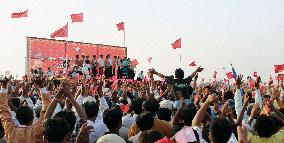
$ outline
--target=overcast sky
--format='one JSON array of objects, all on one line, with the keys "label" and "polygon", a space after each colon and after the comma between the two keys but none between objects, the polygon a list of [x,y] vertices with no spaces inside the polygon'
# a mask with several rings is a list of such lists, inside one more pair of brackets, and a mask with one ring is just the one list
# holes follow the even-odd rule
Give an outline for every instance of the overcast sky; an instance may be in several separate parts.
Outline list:
[{"label": "overcast sky", "polygon": [[[123,33],[117,31],[115,24],[124,20],[126,31],[126,45],[128,48],[128,55],[132,58],[137,58],[140,64],[137,69],[147,69],[151,66],[146,62],[148,57],[153,57],[152,67],[165,74],[172,74],[176,68],[181,67],[188,73],[192,73],[193,69],[187,65],[193,61],[206,68],[200,76],[208,79],[212,77],[215,69],[218,73],[217,78],[224,78],[226,70],[221,69],[225,66],[229,71],[230,61],[235,66],[237,73],[242,73],[246,75],[251,75],[254,70],[260,75],[267,79],[271,73],[273,76],[273,64],[284,64],[284,39],[284,0],[12,0],[0,0],[0,31],[1,35],[0,46],[1,53],[0,60],[0,73],[9,70],[14,74],[18,72],[21,76],[24,72],[26,49],[26,41],[25,36],[48,38],[50,34],[70,20],[70,14],[84,12],[84,23],[77,23],[69,25],[69,40],[123,46]],[[9,15],[13,12],[23,11],[29,9],[29,17],[21,19],[11,19]],[[182,38],[182,49],[173,50],[170,44],[178,38]],[[182,63],[179,62],[179,54],[182,54]]]}]

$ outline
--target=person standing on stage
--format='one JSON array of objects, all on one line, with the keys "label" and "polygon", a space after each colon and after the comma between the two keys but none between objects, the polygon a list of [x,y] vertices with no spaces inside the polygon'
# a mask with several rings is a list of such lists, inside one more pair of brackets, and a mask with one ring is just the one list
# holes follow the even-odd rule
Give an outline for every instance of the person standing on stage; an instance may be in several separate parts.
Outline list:
[{"label": "person standing on stage", "polygon": [[117,76],[117,69],[118,61],[117,56],[114,56],[114,58],[112,62],[112,74],[113,76]]},{"label": "person standing on stage", "polygon": [[110,55],[108,55],[106,56],[105,65],[105,79],[108,79],[112,77],[112,60],[110,59]]},{"label": "person standing on stage", "polygon": [[97,75],[97,62],[96,55],[93,55],[92,64],[92,76],[94,79]]},{"label": "person standing on stage", "polygon": [[100,55],[100,56],[97,62],[98,63],[98,67],[99,71],[98,69],[99,73],[98,71],[100,77],[101,76],[102,76],[104,72],[104,68],[105,64],[103,59],[103,55]]}]

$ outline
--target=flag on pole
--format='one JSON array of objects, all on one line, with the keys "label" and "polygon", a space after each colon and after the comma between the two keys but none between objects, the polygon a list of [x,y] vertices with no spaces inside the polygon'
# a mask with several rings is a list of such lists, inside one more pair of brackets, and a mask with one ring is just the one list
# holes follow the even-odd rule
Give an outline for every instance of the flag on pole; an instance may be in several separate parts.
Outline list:
[{"label": "flag on pole", "polygon": [[284,64],[280,65],[274,65],[275,71],[275,73],[278,73],[284,71]]},{"label": "flag on pole", "polygon": [[124,26],[124,22],[119,22],[121,23],[116,24],[118,31],[125,30]]},{"label": "flag on pole", "polygon": [[173,49],[181,48],[181,39],[182,38],[178,39],[173,43],[171,44]]},{"label": "flag on pole", "polygon": [[189,66],[196,66],[196,65],[195,61],[194,61],[190,63]]},{"label": "flag on pole", "polygon": [[50,38],[61,37],[68,37],[68,22],[67,24],[54,32],[50,35],[52,37]]},{"label": "flag on pole", "polygon": [[11,18],[19,18],[28,17],[28,10],[26,10],[22,12],[13,13],[11,14]]},{"label": "flag on pole", "polygon": [[138,60],[137,59],[133,59],[131,62],[135,67],[139,64]]},{"label": "flag on pole", "polygon": [[232,72],[227,72],[229,73],[226,73],[227,78],[230,79],[234,78],[234,76]]},{"label": "flag on pole", "polygon": [[70,15],[72,22],[72,23],[77,22],[83,22],[83,13],[78,13],[80,14],[72,14]]},{"label": "flag on pole", "polygon": [[152,60],[152,57],[150,57],[147,59],[150,64]]}]

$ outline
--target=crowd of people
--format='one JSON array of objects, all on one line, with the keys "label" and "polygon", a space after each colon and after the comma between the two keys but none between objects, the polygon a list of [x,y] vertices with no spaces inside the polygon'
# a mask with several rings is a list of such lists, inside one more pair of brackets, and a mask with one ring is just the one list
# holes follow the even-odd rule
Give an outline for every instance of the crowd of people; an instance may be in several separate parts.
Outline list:
[{"label": "crowd of people", "polygon": [[[184,71],[179,68],[175,70],[174,75],[164,75],[153,69],[148,69],[145,77],[142,71],[134,81],[134,72],[129,59],[116,57],[112,59],[108,55],[104,61],[102,56],[91,59],[87,56],[82,57],[76,56],[75,65],[69,75],[60,77],[52,72],[50,68],[45,74],[41,69],[34,70],[22,80],[14,80],[10,78],[1,78],[0,105],[0,118],[1,122],[0,133],[1,142],[16,143],[284,143],[284,91],[283,80],[276,83],[271,79],[265,85],[260,77],[254,78],[247,78],[246,82],[242,75],[236,76],[233,84],[223,81],[216,81],[209,83],[197,83],[199,73],[204,69],[199,66],[189,77],[184,77]],[[157,76],[163,80],[153,79]],[[128,71],[133,70],[133,75]]]},{"label": "crowd of people", "polygon": [[[105,79],[109,79],[113,77],[114,76],[119,79],[126,78],[130,79],[134,79],[135,75],[135,70],[136,64],[131,61],[130,58],[120,58],[119,56],[115,56],[111,57],[110,55],[106,55],[105,58],[103,54],[98,57],[94,54],[91,59],[89,55],[77,55],[76,55],[74,59],[69,59],[67,60],[63,59],[62,66],[65,69],[72,69],[68,71],[61,71],[61,73],[66,72],[68,72],[69,76],[75,76],[78,74],[86,76],[87,79],[94,78],[101,76],[105,76]],[[50,71],[47,75],[51,77],[55,74],[49,74],[52,73],[50,68],[48,69]]]}]

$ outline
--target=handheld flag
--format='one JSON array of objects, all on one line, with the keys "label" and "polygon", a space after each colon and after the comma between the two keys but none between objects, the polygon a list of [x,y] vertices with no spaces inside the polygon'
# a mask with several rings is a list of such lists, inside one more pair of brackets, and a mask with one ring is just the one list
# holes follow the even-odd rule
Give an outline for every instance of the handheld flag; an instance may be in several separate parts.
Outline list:
[{"label": "handheld flag", "polygon": [[68,37],[68,22],[66,25],[52,33],[50,36],[52,37],[50,38],[61,37]]},{"label": "handheld flag", "polygon": [[254,77],[258,77],[257,72],[254,71],[253,76]]},{"label": "handheld flag", "polygon": [[196,65],[195,61],[194,61],[190,63],[189,66],[196,66]]},{"label": "handheld flag", "polygon": [[284,71],[284,64],[280,65],[274,65],[275,73],[278,73]]},{"label": "handheld flag", "polygon": [[83,13],[78,13],[80,14],[72,14],[70,15],[72,22],[72,23],[77,22],[83,22]]},{"label": "handheld flag", "polygon": [[227,78],[230,79],[234,78],[234,76],[232,72],[227,72],[229,73],[226,73]]},{"label": "handheld flag", "polygon": [[11,14],[11,18],[19,18],[28,17],[28,10],[26,10],[22,12],[13,13]]},{"label": "handheld flag", "polygon": [[119,22],[121,23],[116,24],[118,31],[125,30],[124,26],[124,22]]},{"label": "handheld flag", "polygon": [[217,73],[218,72],[214,71],[213,78],[216,79]]},{"label": "handheld flag", "polygon": [[152,57],[150,57],[147,59],[150,64],[152,60]]},{"label": "handheld flag", "polygon": [[178,39],[173,43],[171,44],[173,49],[181,48],[181,39],[182,38]]},{"label": "handheld flag", "polygon": [[138,59],[134,59],[130,62],[135,66],[137,66],[139,64],[137,60]]}]

